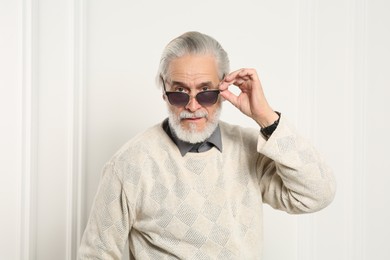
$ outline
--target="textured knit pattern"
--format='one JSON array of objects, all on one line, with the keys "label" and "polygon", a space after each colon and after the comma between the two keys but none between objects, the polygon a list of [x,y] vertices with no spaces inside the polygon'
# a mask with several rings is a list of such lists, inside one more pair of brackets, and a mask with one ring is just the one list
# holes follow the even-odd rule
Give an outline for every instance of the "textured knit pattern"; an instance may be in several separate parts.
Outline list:
[{"label": "textured knit pattern", "polygon": [[132,259],[261,259],[262,251],[262,204],[266,203],[277,209],[292,213],[314,212],[328,205],[333,199],[335,188],[333,175],[313,147],[297,135],[282,117],[279,126],[268,141],[264,140],[258,131],[246,129],[220,122],[223,147],[223,153],[214,148],[204,153],[189,153],[182,157],[178,149],[162,129],[161,125],[157,125],[131,140],[106,164],[79,252],[78,259],[120,259],[127,239]]}]

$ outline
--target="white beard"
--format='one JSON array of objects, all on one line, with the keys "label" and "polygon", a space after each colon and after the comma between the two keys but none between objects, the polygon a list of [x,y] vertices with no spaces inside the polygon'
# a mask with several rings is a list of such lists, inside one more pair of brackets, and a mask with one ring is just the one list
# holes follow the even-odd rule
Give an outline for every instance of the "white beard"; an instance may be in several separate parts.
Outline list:
[{"label": "white beard", "polygon": [[[206,111],[197,111],[193,113],[186,111],[182,111],[177,117],[168,105],[169,123],[170,127],[174,132],[179,139],[186,142],[191,143],[199,143],[204,141],[211,136],[215,129],[217,128],[221,111],[222,104],[220,103],[219,107],[216,110],[213,118],[208,118],[209,115]],[[197,131],[195,123],[190,123],[190,129],[183,129],[180,123],[182,118],[190,118],[193,117],[204,117],[209,119],[203,131]]]}]

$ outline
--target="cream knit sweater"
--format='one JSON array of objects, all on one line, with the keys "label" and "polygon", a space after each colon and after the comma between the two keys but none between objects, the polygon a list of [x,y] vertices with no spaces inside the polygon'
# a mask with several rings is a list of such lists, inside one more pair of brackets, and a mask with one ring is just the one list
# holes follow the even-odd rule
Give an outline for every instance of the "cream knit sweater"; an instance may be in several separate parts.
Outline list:
[{"label": "cream knit sweater", "polygon": [[120,259],[127,239],[132,259],[262,259],[262,202],[266,203],[277,209],[292,213],[314,212],[327,206],[333,200],[335,189],[335,183],[331,172],[314,148],[294,131],[284,118],[281,118],[279,125],[268,141],[264,140],[257,130],[246,129],[220,122],[223,150],[222,154],[215,148],[203,153],[187,153],[183,158],[176,146],[159,125],[153,127],[129,141],[116,154],[105,166],[100,184],[78,254],[78,259]]}]

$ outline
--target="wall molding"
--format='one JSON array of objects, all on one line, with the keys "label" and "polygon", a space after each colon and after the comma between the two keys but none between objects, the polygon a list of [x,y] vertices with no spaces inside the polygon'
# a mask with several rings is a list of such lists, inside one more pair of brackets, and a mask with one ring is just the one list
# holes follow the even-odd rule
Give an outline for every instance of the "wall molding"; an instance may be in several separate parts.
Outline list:
[{"label": "wall molding", "polygon": [[368,90],[367,77],[368,70],[367,67],[368,51],[367,46],[368,35],[367,30],[367,0],[348,0],[348,44],[347,49],[348,61],[346,70],[347,80],[347,91],[346,96],[351,96],[351,102],[349,102],[349,115],[351,115],[351,120],[352,134],[349,141],[351,145],[352,155],[351,157],[353,165],[350,166],[353,171],[345,174],[345,178],[344,182],[350,191],[344,199],[345,206],[349,209],[346,212],[347,224],[344,231],[347,234],[346,241],[348,241],[345,256],[346,259],[352,259],[361,260],[366,259],[365,225],[366,221],[365,213],[366,197],[365,179],[366,165],[366,158],[365,149],[367,141],[365,129],[366,127],[366,114],[367,108],[365,96]]},{"label": "wall molding", "polygon": [[[38,22],[39,16],[39,2],[35,0],[19,0],[20,26],[19,34],[21,39],[19,47],[20,59],[19,75],[22,92],[22,156],[22,166],[20,195],[19,240],[18,260],[37,260],[37,220],[37,207],[38,203],[37,199],[38,157],[38,129],[39,125],[38,114],[39,99],[38,66],[40,57],[38,52],[39,34]],[[69,61],[68,65],[70,72],[68,76],[69,82],[67,102],[67,131],[68,135],[67,146],[67,158],[66,223],[66,252],[65,259],[76,259],[77,250],[83,231],[83,224],[85,220],[84,204],[85,146],[85,86],[84,82],[85,68],[84,63],[85,45],[85,0],[68,0],[69,8],[67,15],[69,23]]]},{"label": "wall molding", "polygon": [[[318,26],[317,22],[318,16],[318,0],[298,0],[298,20],[297,24],[298,40],[298,63],[297,70],[298,79],[296,89],[296,96],[295,98],[298,112],[296,125],[299,125],[302,130],[304,136],[306,136],[316,143],[318,121],[317,96],[317,51],[317,36]],[[296,259],[303,260],[310,260],[317,259],[317,232],[316,225],[317,223],[315,214],[303,215],[297,219],[297,254]]]},{"label": "wall molding", "polygon": [[84,78],[85,80],[85,68],[84,63],[85,47],[84,49],[85,39],[85,0],[69,0],[70,9],[69,13],[70,27],[69,35],[70,41],[69,55],[70,59],[69,63],[70,69],[69,81],[68,112],[68,156],[67,199],[66,242],[66,255],[65,259],[69,260],[76,259],[78,246],[81,240],[83,230],[84,216],[84,195],[85,157],[85,97],[86,93]]},{"label": "wall molding", "polygon": [[19,259],[25,260],[30,259],[36,259],[36,238],[37,234],[36,225],[36,197],[37,155],[37,148],[38,144],[37,131],[37,107],[38,103],[36,78],[35,79],[36,69],[36,37],[35,39],[37,11],[34,0],[20,0],[20,36],[21,42],[20,47],[20,74],[23,104],[22,113],[22,165],[20,215],[20,242]]},{"label": "wall molding", "polygon": [[317,22],[318,14],[318,0],[299,0],[298,3],[298,45],[298,69],[297,73],[298,77],[296,102],[299,112],[298,117],[299,125],[303,125],[302,130],[307,131],[304,135],[313,139],[316,137],[317,113],[317,74],[317,35],[318,27]]}]

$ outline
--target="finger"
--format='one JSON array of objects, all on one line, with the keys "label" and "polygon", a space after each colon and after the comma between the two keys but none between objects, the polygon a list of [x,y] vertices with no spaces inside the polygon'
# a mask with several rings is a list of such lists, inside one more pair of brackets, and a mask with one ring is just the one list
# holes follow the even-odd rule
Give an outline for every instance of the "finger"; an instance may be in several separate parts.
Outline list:
[{"label": "finger", "polygon": [[242,71],[244,69],[239,69],[241,70],[237,70],[230,73],[222,80],[225,82],[230,82],[230,83],[234,82],[237,77]]},{"label": "finger", "polygon": [[220,93],[220,94],[223,98],[227,100],[235,106],[237,106],[237,103],[238,97],[233,93],[227,89],[221,92]]},{"label": "finger", "polygon": [[230,85],[234,85],[238,86],[242,84],[244,82],[242,78],[241,80],[239,75],[241,72],[241,70],[237,70],[237,71],[232,72],[226,76],[225,77],[219,84],[219,89],[222,91],[227,90]]},{"label": "finger", "polygon": [[[244,68],[234,71],[229,74],[220,82],[219,89],[222,91],[227,90],[230,85],[234,85],[240,88],[241,91],[246,92],[251,90],[253,86],[258,85],[259,85],[261,89],[261,84],[258,78],[257,73],[255,69],[251,69]],[[249,84],[244,84],[247,83]]]},{"label": "finger", "polygon": [[247,81],[251,81],[257,83],[257,82],[260,83],[260,82],[259,78],[255,69],[242,69],[238,75],[238,77],[243,79]]},{"label": "finger", "polygon": [[219,83],[219,84],[218,86],[220,91],[224,91],[228,89],[228,88],[231,84],[223,80]]},{"label": "finger", "polygon": [[221,81],[219,85],[219,90],[224,91],[228,89],[230,85],[234,85],[243,90],[244,87],[245,89],[244,83],[248,81],[248,78],[242,78],[238,77],[231,81]]},{"label": "finger", "polygon": [[244,69],[237,70],[227,75],[223,80],[225,82],[236,85],[241,85],[242,83],[242,81],[254,81],[258,80],[256,70],[252,69]]}]

